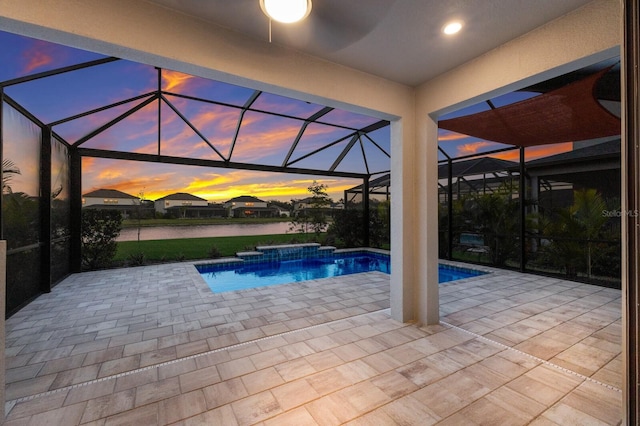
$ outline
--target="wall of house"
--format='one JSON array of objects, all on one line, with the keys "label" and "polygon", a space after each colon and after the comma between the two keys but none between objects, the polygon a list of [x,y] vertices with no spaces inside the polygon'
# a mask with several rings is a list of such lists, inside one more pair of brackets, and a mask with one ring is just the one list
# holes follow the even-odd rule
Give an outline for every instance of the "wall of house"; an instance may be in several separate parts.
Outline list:
[{"label": "wall of house", "polygon": [[131,206],[136,205],[135,199],[116,198],[110,199],[116,202],[106,203],[104,198],[83,197],[83,206],[100,205],[108,205],[127,206]]},{"label": "wall of house", "polygon": [[205,200],[201,201],[197,201],[171,200],[164,200],[162,203],[165,209],[167,208],[179,206],[183,206],[187,207],[192,206],[202,206],[206,207],[209,203]]}]

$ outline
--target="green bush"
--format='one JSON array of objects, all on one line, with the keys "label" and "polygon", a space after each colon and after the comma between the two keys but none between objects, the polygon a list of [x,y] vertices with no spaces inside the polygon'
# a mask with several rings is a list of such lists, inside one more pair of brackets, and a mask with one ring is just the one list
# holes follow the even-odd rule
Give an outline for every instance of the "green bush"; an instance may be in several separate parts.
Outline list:
[{"label": "green bush", "polygon": [[145,263],[145,256],[143,252],[136,252],[138,253],[133,253],[128,256],[127,259],[129,266],[143,266]]},{"label": "green bush", "polygon": [[[328,227],[326,243],[338,246],[342,248],[348,248],[361,247],[365,245],[363,223],[363,211],[356,209],[347,209],[335,211],[332,224]],[[386,212],[385,208],[374,208],[369,211],[369,247],[381,247],[389,243],[390,239],[389,229]]]},{"label": "green bush", "polygon": [[208,253],[208,257],[212,259],[217,259],[223,256],[222,255],[221,251],[215,246],[212,246],[209,251]]},{"label": "green bush", "polygon": [[117,251],[117,244],[116,239],[120,232],[122,225],[122,217],[120,212],[111,210],[97,210],[87,209],[82,211],[82,262],[84,266],[90,269],[97,269],[109,267]]}]

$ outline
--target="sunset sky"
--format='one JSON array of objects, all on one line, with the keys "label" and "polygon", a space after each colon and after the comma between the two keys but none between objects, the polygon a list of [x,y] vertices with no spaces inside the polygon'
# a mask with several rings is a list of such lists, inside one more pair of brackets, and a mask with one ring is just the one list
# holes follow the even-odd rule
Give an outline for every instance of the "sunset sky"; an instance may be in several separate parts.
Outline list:
[{"label": "sunset sky", "polygon": [[[336,200],[343,198],[343,190],[362,184],[360,180],[237,170],[83,158],[83,193],[102,188],[116,189],[153,200],[175,192],[187,192],[218,203],[240,195],[252,195],[262,199],[286,201],[307,196],[306,188],[315,180],[328,186],[330,196]],[[225,103],[220,105],[167,95],[167,100],[198,129],[218,152],[213,149],[184,122],[168,104],[161,102],[161,138],[160,151],[162,155],[218,160],[228,157],[241,112],[240,108],[252,96],[253,90],[162,69],[161,86],[166,91]],[[57,76],[8,87],[5,92],[44,123],[49,123],[103,106],[157,90],[158,74],[154,67],[122,60]],[[245,113],[231,161],[280,166],[302,125],[304,119],[321,110],[324,106],[262,93],[251,108],[296,117],[290,118],[250,111]],[[0,81],[102,58],[97,54],[7,33],[0,32]],[[158,153],[158,101],[154,101],[124,120],[84,143],[83,147],[152,154]],[[334,109],[320,119],[324,124],[313,123],[308,126],[290,160],[298,159],[327,144],[347,135],[352,131],[327,124],[359,128],[375,123],[379,119]],[[362,150],[365,154],[370,172],[388,171],[391,163],[383,151],[390,153],[390,133],[388,127],[369,134],[374,143],[363,137],[363,146],[354,145],[336,170],[362,173],[366,171]],[[54,127],[54,131],[71,144],[144,100],[140,99],[133,102]],[[13,191],[32,192],[27,183],[36,171],[24,158],[30,158],[19,138],[28,138],[30,130],[23,129],[4,139],[18,142],[5,144],[4,158],[10,158],[20,169],[22,175],[13,177]],[[441,130],[439,139],[442,148],[452,157],[500,149],[504,145]],[[348,139],[319,153],[296,162],[293,167],[328,169],[348,143]],[[571,143],[527,149],[527,160],[571,150]],[[494,103],[507,103],[532,95],[519,93],[495,99]],[[513,151],[494,156],[509,160],[518,160],[518,151]],[[457,113],[462,115],[488,107],[479,105]]]}]

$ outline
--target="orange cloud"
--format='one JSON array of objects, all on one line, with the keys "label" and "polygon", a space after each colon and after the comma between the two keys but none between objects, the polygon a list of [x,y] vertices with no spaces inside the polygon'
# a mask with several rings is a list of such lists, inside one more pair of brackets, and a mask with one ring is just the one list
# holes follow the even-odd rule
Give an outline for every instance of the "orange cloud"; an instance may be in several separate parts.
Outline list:
[{"label": "orange cloud", "polygon": [[[573,143],[571,142],[549,145],[543,145],[531,147],[527,147],[525,150],[526,161],[530,161],[536,159],[550,156],[573,150]],[[510,161],[519,161],[519,150],[512,150],[514,151],[509,151],[492,155],[492,157]]]},{"label": "orange cloud", "polygon": [[82,166],[83,170],[89,169],[93,167],[94,166],[96,162],[96,158],[90,157],[83,157],[82,160]]},{"label": "orange cloud", "polygon": [[495,145],[495,142],[483,141],[474,142],[461,145],[457,147],[457,155],[459,156],[475,154],[482,149]]},{"label": "orange cloud", "polygon": [[168,91],[174,91],[178,92],[190,83],[195,77],[191,75],[169,70],[163,70],[162,72],[163,90]]},{"label": "orange cloud", "polygon": [[471,138],[467,135],[457,133],[440,129],[439,131],[438,138],[438,142],[456,141],[463,140],[469,138]]},{"label": "orange cloud", "polygon": [[27,61],[22,71],[26,74],[30,73],[35,70],[49,64],[53,63],[54,59],[50,52],[46,51],[51,48],[51,44],[43,41],[34,41],[30,48],[23,52],[23,58]]},{"label": "orange cloud", "polygon": [[[220,156],[198,135],[185,123],[179,120],[170,126],[164,126],[162,144],[161,150],[163,155],[168,155],[190,157],[207,158],[217,160],[221,160]],[[219,128],[229,126],[229,122],[233,121],[232,125],[234,130],[237,122],[237,117],[230,117],[228,112],[219,115],[212,111],[207,111],[197,115],[190,121],[209,141],[225,157],[228,153],[228,148],[230,147],[233,133],[229,134],[226,138],[224,136],[216,137],[216,135],[220,134],[224,135],[225,131],[218,131]],[[213,138],[207,137],[207,134],[214,134]],[[167,134],[173,135],[166,138]]]},{"label": "orange cloud", "polygon": [[243,128],[240,133],[237,142],[233,155],[232,160],[244,162],[254,161],[278,153],[282,153],[283,159],[289,147],[293,142],[301,126],[301,123],[295,122],[291,123],[288,119],[286,123],[279,123],[274,126],[266,126],[260,125],[264,117],[256,117],[255,114],[246,114],[243,123]]}]

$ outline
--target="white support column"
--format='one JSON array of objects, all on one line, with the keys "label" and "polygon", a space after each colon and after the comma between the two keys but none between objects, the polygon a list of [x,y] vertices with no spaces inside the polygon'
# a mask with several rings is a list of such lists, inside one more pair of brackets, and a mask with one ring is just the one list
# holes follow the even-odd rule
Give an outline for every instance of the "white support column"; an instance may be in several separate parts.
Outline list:
[{"label": "white support column", "polygon": [[391,122],[391,270],[390,301],[391,315],[395,320],[403,322],[415,320],[414,288],[415,242],[414,234],[413,211],[416,207],[414,193],[413,165],[414,149],[412,137],[405,140],[404,135],[411,135],[410,129],[411,123],[407,123],[405,119]]},{"label": "white support column", "polygon": [[404,322],[416,321],[422,324],[435,324],[439,323],[438,262],[437,189],[437,124],[427,117],[416,119],[417,127],[405,117],[402,121],[392,122],[391,133],[392,148],[391,183],[391,222],[392,226],[391,243],[392,254],[391,275],[391,314],[394,319]]},{"label": "white support column", "polygon": [[417,244],[416,274],[417,278],[417,320],[422,324],[432,325],[439,323],[439,293],[438,270],[438,190],[437,184],[438,176],[437,152],[438,136],[437,122],[426,115],[425,117],[417,117],[416,154],[414,158],[416,174],[415,175],[416,195],[415,194],[417,220],[413,234]]}]

